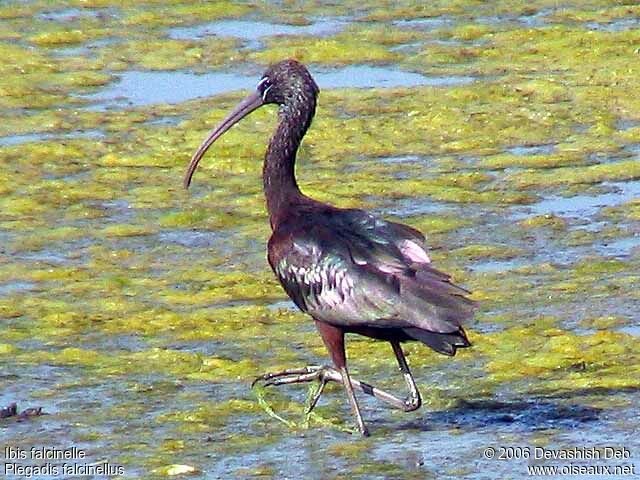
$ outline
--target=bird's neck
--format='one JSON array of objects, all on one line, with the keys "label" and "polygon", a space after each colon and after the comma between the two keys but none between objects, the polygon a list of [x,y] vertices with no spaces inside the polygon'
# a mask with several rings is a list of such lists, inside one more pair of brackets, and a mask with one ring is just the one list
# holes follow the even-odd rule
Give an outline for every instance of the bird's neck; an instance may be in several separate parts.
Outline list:
[{"label": "bird's neck", "polygon": [[305,198],[298,187],[295,175],[295,163],[297,151],[302,139],[308,128],[315,112],[315,100],[298,105],[294,104],[280,106],[279,123],[275,132],[270,141],[266,155],[263,170],[263,179],[265,195],[272,228],[276,227],[285,216],[288,208],[293,204]]}]

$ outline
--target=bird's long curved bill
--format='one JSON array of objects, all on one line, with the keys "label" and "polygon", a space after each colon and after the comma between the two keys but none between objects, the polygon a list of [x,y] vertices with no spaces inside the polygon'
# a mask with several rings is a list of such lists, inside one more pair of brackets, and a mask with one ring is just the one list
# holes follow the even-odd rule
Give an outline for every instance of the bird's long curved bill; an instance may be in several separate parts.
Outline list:
[{"label": "bird's long curved bill", "polygon": [[204,155],[208,149],[213,143],[236,123],[249,114],[264,104],[261,94],[256,91],[247,97],[214,129],[211,132],[194,154],[191,160],[184,178],[184,187],[188,188],[200,160]]}]

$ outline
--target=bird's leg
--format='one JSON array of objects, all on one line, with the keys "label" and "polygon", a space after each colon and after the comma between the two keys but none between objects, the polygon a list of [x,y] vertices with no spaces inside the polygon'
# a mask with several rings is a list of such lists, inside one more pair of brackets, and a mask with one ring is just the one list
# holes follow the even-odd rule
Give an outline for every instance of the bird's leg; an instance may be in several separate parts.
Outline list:
[{"label": "bird's leg", "polygon": [[344,332],[341,328],[322,322],[316,320],[316,326],[332,358],[333,362],[341,377],[341,382],[343,385],[356,420],[356,424],[358,429],[363,436],[368,436],[369,432],[363,420],[357,400],[355,396],[351,379],[346,366],[346,355],[344,345]]},{"label": "bird's leg", "polygon": [[252,389],[258,382],[263,381],[265,386],[274,386],[298,383],[310,382],[316,380],[320,380],[321,384],[325,384],[329,381],[335,381],[342,384],[342,376],[336,369],[326,366],[308,366],[300,368],[283,370],[279,372],[275,372],[267,373],[256,378],[252,383]]},{"label": "bird's leg", "polygon": [[[252,387],[262,380],[265,387],[309,382],[317,380],[321,385],[312,398],[307,408],[307,413],[311,412],[316,405],[327,383],[331,381],[343,384],[342,374],[334,368],[329,366],[307,366],[296,369],[289,369],[279,372],[268,373],[256,378],[252,384]],[[419,393],[410,373],[404,371],[411,394],[405,399],[399,398],[379,388],[350,377],[353,388],[376,398],[397,408],[408,412],[415,410],[420,407],[421,401]]]},{"label": "bird's leg", "polygon": [[264,386],[272,386],[310,382],[316,380],[320,382],[319,388],[311,399],[307,408],[307,413],[311,412],[316,405],[322,393],[327,382],[334,381],[343,385],[354,413],[359,431],[364,435],[369,435],[362,418],[354,392],[354,388],[406,412],[414,411],[420,407],[422,402],[417,386],[410,370],[399,342],[395,341],[390,342],[397,360],[400,371],[405,378],[409,391],[409,395],[403,399],[369,384],[350,377],[346,368],[346,356],[344,352],[344,334],[340,331],[336,333],[337,328],[320,322],[316,322],[327,347],[337,368],[326,366],[311,366],[295,369],[290,369],[279,372],[269,373],[255,379],[251,387],[260,381],[264,381]]},{"label": "bird's leg", "polygon": [[[352,387],[406,412],[414,411],[420,407],[422,403],[421,397],[414,379],[411,373],[400,344],[396,341],[392,341],[391,344],[393,348],[400,370],[405,378],[409,390],[409,394],[404,400],[383,390],[361,381],[351,378],[350,379]],[[335,377],[335,372],[332,376],[325,373],[324,378],[325,384],[327,380],[338,381]],[[311,402],[309,412],[315,406],[315,402]]]},{"label": "bird's leg", "polygon": [[357,400],[355,396],[352,383],[346,367],[345,365],[340,368],[340,372],[342,376],[342,382],[344,387],[354,415],[356,419],[357,428],[363,436],[369,436],[368,430],[363,420]]},{"label": "bird's leg", "polygon": [[360,411],[353,389],[354,385],[366,392],[362,387],[362,383],[355,380],[351,381],[346,367],[342,367],[340,370],[327,366],[308,366],[296,369],[290,369],[279,372],[268,373],[256,378],[252,384],[252,388],[260,381],[264,382],[263,386],[275,386],[310,382],[318,379],[320,384],[318,389],[312,397],[306,410],[307,414],[311,412],[316,405],[328,381],[334,381],[343,385],[355,416],[358,429],[363,436],[369,436],[368,431],[361,416]]},{"label": "bird's leg", "polygon": [[278,372],[267,373],[255,379],[252,383],[251,389],[259,382],[264,381],[263,387],[310,382],[318,379],[319,384],[318,388],[314,393],[304,413],[309,414],[314,409],[328,381],[343,382],[343,376],[335,369],[328,366],[307,366],[296,369],[289,369]]},{"label": "bird's leg", "polygon": [[319,382],[319,386],[313,396],[310,400],[306,410],[307,414],[311,412],[315,407],[324,390],[324,388],[329,381],[334,381],[338,383],[343,383],[343,379],[342,374],[333,367],[325,366],[308,366],[296,369],[289,369],[278,372],[267,373],[255,379],[252,383],[252,388],[260,381],[264,382],[263,387],[310,382],[316,380]]},{"label": "bird's leg", "polygon": [[406,361],[406,359],[400,344],[398,341],[390,341],[401,372],[405,378],[406,383],[409,390],[409,394],[404,401],[404,410],[408,412],[418,409],[421,406],[422,402],[419,391]]}]

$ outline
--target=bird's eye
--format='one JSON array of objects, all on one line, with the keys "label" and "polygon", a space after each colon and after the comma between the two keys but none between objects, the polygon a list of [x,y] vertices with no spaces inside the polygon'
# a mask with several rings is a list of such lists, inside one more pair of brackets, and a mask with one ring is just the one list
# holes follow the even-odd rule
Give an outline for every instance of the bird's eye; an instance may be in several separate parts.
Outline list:
[{"label": "bird's eye", "polygon": [[260,80],[260,81],[257,86],[257,89],[262,93],[262,97],[264,101],[266,98],[267,93],[272,86],[272,85],[271,81],[269,77],[265,77]]}]

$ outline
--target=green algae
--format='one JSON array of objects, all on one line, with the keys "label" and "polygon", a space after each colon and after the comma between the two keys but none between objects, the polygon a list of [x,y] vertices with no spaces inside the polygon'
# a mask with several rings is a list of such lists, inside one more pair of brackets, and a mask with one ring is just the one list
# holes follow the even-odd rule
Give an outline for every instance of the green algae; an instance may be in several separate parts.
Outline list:
[{"label": "green algae", "polygon": [[563,9],[556,11],[549,15],[549,19],[556,22],[570,21],[583,23],[588,22],[609,22],[615,19],[630,17],[637,17],[639,13],[638,6],[630,5],[611,6],[608,8],[595,8],[587,10],[575,9]]},{"label": "green algae", "polygon": [[38,12],[39,8],[35,5],[23,4],[14,4],[0,7],[0,18],[5,19],[13,19],[23,17],[29,17],[33,15]]},{"label": "green algae", "polygon": [[0,345],[0,355],[15,355],[18,351],[16,347],[11,344],[3,343],[1,344]]},{"label": "green algae", "polygon": [[239,17],[251,11],[250,7],[243,5],[239,5],[234,2],[226,1],[221,1],[213,3],[201,3],[181,4],[178,2],[164,6],[160,9],[136,11],[136,10],[131,11],[123,20],[125,25],[144,25],[146,28],[160,26],[189,24],[210,21],[225,18]]},{"label": "green algae", "polygon": [[176,464],[172,464],[152,470],[151,473],[166,476],[191,475],[200,473],[198,469],[192,466],[188,465]]},{"label": "green algae", "polygon": [[603,210],[603,216],[614,219],[619,220],[623,220],[640,221],[640,200],[633,200],[616,207],[608,207]]},{"label": "green algae", "polygon": [[472,259],[477,258],[485,258],[487,257],[497,259],[501,259],[512,258],[520,256],[524,253],[523,251],[512,247],[493,245],[484,245],[472,244],[455,250],[451,252],[452,255],[470,258]]},{"label": "green algae", "polygon": [[563,219],[555,215],[540,215],[538,216],[530,217],[523,220],[518,224],[526,228],[549,228],[555,230],[565,230],[567,226],[567,222]]},{"label": "green algae", "polygon": [[351,26],[336,39],[343,39],[346,37],[369,43],[390,46],[402,45],[425,39],[425,34],[421,32],[386,26],[383,27],[368,23],[364,25]]},{"label": "green algae", "polygon": [[356,39],[351,39],[350,35],[346,34],[343,38],[334,37],[325,39],[310,40],[306,37],[282,39],[268,43],[266,50],[253,53],[250,58],[258,63],[269,64],[274,63],[280,59],[294,57],[305,63],[316,64],[339,65],[358,63],[388,63],[399,59],[398,55],[382,46],[373,45],[366,41],[360,41]]},{"label": "green algae", "polygon": [[576,165],[584,164],[586,160],[580,153],[573,151],[547,155],[532,155],[528,156],[509,154],[501,154],[484,158],[478,163],[483,167],[489,169],[503,169],[513,167],[519,167],[533,169],[540,169]]},{"label": "green algae", "polygon": [[[558,10],[554,2],[494,2],[491,6],[463,1],[379,6],[374,2],[279,7],[230,3],[126,2],[94,0],[2,6],[3,29],[0,35],[0,136],[50,132],[54,137],[0,146],[1,224],[5,257],[0,259],[0,350],[8,398],[32,398],[50,412],[34,437],[27,431],[15,441],[42,443],[56,438],[55,422],[64,421],[69,437],[124,462],[132,476],[163,475],[178,464],[207,472],[220,462],[240,475],[283,476],[282,467],[268,460],[303,435],[270,423],[248,391],[251,379],[264,371],[327,361],[327,352],[308,317],[292,309],[263,257],[269,231],[259,177],[266,139],[276,121],[275,109],[264,109],[230,132],[210,151],[189,194],[181,192],[180,179],[191,152],[242,95],[236,93],[169,106],[103,111],[84,110],[81,96],[113,81],[112,72],[125,69],[220,69],[242,58],[264,64],[288,54],[319,65],[378,63],[435,75],[473,75],[477,80],[467,85],[384,89],[322,89],[317,117],[299,155],[299,182],[306,193],[344,207],[367,207],[383,214],[404,204],[433,207],[436,213],[395,217],[426,232],[438,267],[450,272],[482,302],[479,323],[468,327],[473,347],[448,360],[415,343],[404,346],[428,408],[413,416],[363,406],[365,418],[374,417],[372,440],[346,442],[340,430],[352,424],[341,388],[329,387],[305,435],[338,458],[312,468],[330,478],[340,466],[345,476],[416,478],[400,459],[381,461],[373,452],[413,435],[421,441],[455,429],[465,445],[466,431],[505,435],[503,425],[471,423],[463,402],[503,395],[543,402],[564,394],[568,403],[624,412],[626,393],[638,390],[637,337],[614,330],[632,324],[638,295],[638,255],[593,256],[591,245],[629,235],[639,218],[636,201],[601,209],[596,219],[607,224],[593,232],[576,231],[576,219],[542,215],[514,221],[511,206],[531,203],[538,195],[574,195],[605,182],[638,179],[637,160],[624,149],[638,142],[640,128],[618,128],[618,120],[638,121],[640,104],[631,92],[637,90],[637,30],[589,32],[582,23],[612,21],[636,14],[633,6],[567,2]],[[167,40],[166,27],[236,17],[251,12],[277,22],[306,23],[317,15],[360,15],[363,21],[332,37],[267,38],[262,51],[229,39]],[[389,345],[349,336],[348,353],[354,375],[376,384],[403,387]],[[302,388],[269,392],[268,400],[277,413],[299,419]],[[40,12],[80,7],[89,10],[110,7],[102,18],[52,22],[33,19]],[[552,7],[543,21],[554,26],[531,28],[476,20],[481,15],[531,15]],[[426,19],[448,14],[451,27],[423,30],[365,20]],[[523,267],[486,273],[464,270],[473,259],[523,261]],[[553,152],[539,155],[512,155],[509,148],[555,144]],[[569,264],[555,264],[568,245],[581,246]],[[569,428],[561,423],[546,431],[552,443]],[[240,470],[247,455],[265,459],[251,470]],[[170,127],[147,124],[164,116],[180,120]],[[67,138],[82,131],[98,130],[105,137]],[[449,439],[442,444],[464,459],[471,458]],[[449,413],[459,415],[461,427],[438,419]],[[518,417],[513,423],[529,438],[529,425]],[[409,163],[385,163],[385,158],[416,157]],[[87,52],[60,55],[66,46],[78,46]],[[425,451],[410,442],[404,447],[420,457]],[[594,438],[586,421],[584,438]]]},{"label": "green algae", "polygon": [[427,235],[439,233],[447,233],[468,225],[471,223],[467,220],[451,216],[447,217],[443,216],[423,216],[419,217],[406,217],[401,220]]},{"label": "green algae", "polygon": [[257,366],[254,362],[247,360],[236,362],[222,358],[204,356],[200,354],[162,348],[150,348],[141,352],[105,352],[83,348],[73,347],[67,347],[56,351],[22,352],[18,351],[15,357],[20,364],[39,363],[45,362],[54,365],[83,367],[91,370],[96,374],[110,376],[125,376],[132,371],[148,374],[152,373],[182,378],[186,380],[214,382],[235,381],[255,377],[259,372]]},{"label": "green algae", "polygon": [[213,426],[223,426],[229,419],[235,415],[243,415],[255,413],[260,409],[255,402],[247,400],[234,399],[223,402],[211,402],[198,404],[188,411],[171,413],[162,415],[156,418],[157,423],[173,422],[180,423],[185,422],[203,424],[207,424]]},{"label": "green algae", "polygon": [[41,46],[56,46],[72,44],[80,44],[85,42],[92,37],[85,31],[79,30],[65,30],[67,31],[47,32],[41,33],[30,38],[29,40],[36,45]]},{"label": "green algae", "polygon": [[4,60],[0,65],[0,70],[3,74],[8,73],[24,73],[49,72],[53,70],[52,61],[42,52],[37,51],[33,52],[25,47],[6,42],[0,42],[0,50]]},{"label": "green algae", "polygon": [[151,41],[147,40],[133,40],[102,48],[98,60],[111,70],[125,70],[134,68],[149,70],[175,70],[198,66],[209,68],[224,65],[234,60],[238,46],[238,42],[232,39],[225,39],[213,38],[202,42],[161,39]]},{"label": "green algae", "polygon": [[605,316],[601,317],[584,319],[581,323],[584,328],[594,328],[600,330],[608,330],[617,327],[621,326],[627,323],[629,319],[624,318],[616,316]]},{"label": "green algae", "polygon": [[[609,332],[599,332],[585,336],[577,336],[558,329],[550,329],[539,332],[533,326],[528,329],[514,329],[485,339],[484,344],[480,349],[491,348],[500,349],[501,353],[496,359],[487,363],[487,369],[491,376],[501,381],[507,380],[511,381],[526,376],[539,377],[564,375],[566,382],[563,389],[580,389],[585,385],[606,387],[637,386],[637,380],[621,371],[610,367],[631,360],[635,351],[634,342],[631,336]],[[518,343],[517,337],[527,337],[529,343],[526,352],[512,350],[514,339]],[[572,366],[583,363],[587,365],[586,369],[579,374],[573,373]],[[629,369],[638,369],[637,365],[629,364]],[[559,378],[554,378],[554,382],[559,382]],[[513,361],[517,356],[518,362]]]},{"label": "green algae", "polygon": [[401,2],[391,7],[379,8],[375,8],[366,15],[362,20],[371,21],[385,21],[397,19],[406,19],[411,18],[415,19],[436,17],[438,16],[463,12],[463,7],[462,2],[449,2],[445,6],[444,2],[439,2],[421,5],[407,4],[409,2]]},{"label": "green algae", "polygon": [[124,224],[122,225],[112,225],[102,230],[99,234],[106,237],[125,237],[145,235],[148,235],[154,232],[149,227],[136,225]]},{"label": "green algae", "polygon": [[594,165],[569,169],[551,169],[547,171],[539,171],[529,170],[508,175],[508,180],[526,188],[534,186],[585,183],[585,184],[600,183],[606,181],[618,181],[631,180],[640,178],[640,163],[636,160],[630,160],[613,163]]}]

